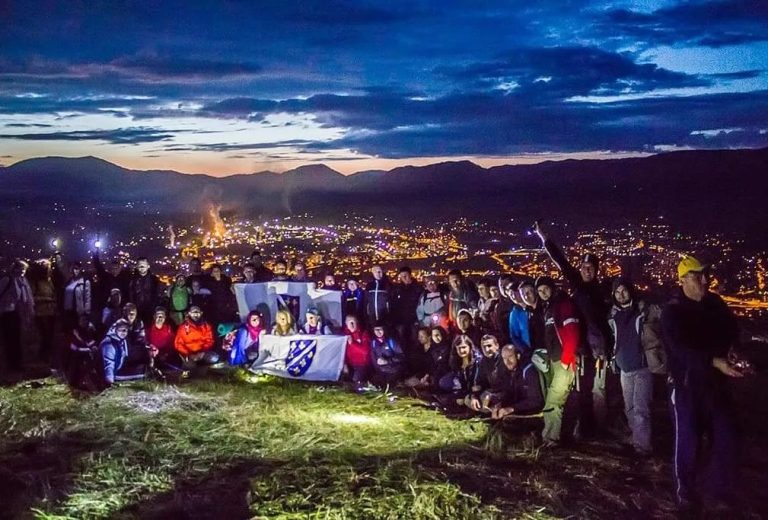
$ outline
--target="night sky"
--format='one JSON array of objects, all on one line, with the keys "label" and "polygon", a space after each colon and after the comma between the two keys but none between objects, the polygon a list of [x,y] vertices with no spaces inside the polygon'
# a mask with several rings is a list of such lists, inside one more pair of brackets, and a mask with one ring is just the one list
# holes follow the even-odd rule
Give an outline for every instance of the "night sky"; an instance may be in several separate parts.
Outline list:
[{"label": "night sky", "polygon": [[68,1],[0,0],[0,163],[7,165],[23,159],[45,155],[97,156],[127,167],[221,174],[286,169],[310,162],[324,162],[343,173],[468,157],[484,165],[576,157],[619,157],[679,149],[755,147],[768,146],[768,2],[761,0],[598,2],[574,1],[305,1]]}]

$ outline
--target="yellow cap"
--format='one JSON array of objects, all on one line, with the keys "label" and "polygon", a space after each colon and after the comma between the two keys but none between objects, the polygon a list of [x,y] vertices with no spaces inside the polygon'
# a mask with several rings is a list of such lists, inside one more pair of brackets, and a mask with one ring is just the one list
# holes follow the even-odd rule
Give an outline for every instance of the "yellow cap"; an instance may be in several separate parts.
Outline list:
[{"label": "yellow cap", "polygon": [[678,265],[677,270],[678,274],[678,278],[682,278],[686,275],[691,272],[702,272],[705,270],[705,266],[701,262],[695,258],[691,256],[685,256]]}]

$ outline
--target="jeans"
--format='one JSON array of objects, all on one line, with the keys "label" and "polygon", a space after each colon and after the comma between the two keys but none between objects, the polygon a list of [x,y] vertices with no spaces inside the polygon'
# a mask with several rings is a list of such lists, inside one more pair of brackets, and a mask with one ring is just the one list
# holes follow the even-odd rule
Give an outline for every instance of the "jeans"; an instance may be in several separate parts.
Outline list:
[{"label": "jeans", "polygon": [[576,375],[573,370],[563,367],[559,360],[550,362],[550,369],[552,373],[552,379],[547,391],[547,395],[545,400],[543,417],[544,421],[544,428],[542,432],[542,440],[546,442],[559,442],[561,434],[563,414],[564,406],[573,387]]},{"label": "jeans", "polygon": [[632,445],[637,452],[648,453],[652,452],[651,441],[651,428],[650,405],[652,399],[653,381],[653,375],[646,367],[642,369],[630,372],[621,372],[621,385],[624,401],[625,412],[632,435]]}]

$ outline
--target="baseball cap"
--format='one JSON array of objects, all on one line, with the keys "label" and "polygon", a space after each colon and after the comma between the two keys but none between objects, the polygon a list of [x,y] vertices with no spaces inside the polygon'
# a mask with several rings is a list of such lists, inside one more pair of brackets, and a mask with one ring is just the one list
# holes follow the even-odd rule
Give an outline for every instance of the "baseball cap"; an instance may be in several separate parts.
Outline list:
[{"label": "baseball cap", "polygon": [[317,307],[311,306],[307,308],[306,313],[307,314],[312,314],[316,316],[320,316],[320,313]]},{"label": "baseball cap", "polygon": [[702,272],[705,270],[706,266],[693,256],[685,256],[679,263],[677,268],[678,278],[682,278],[686,275],[691,272]]}]

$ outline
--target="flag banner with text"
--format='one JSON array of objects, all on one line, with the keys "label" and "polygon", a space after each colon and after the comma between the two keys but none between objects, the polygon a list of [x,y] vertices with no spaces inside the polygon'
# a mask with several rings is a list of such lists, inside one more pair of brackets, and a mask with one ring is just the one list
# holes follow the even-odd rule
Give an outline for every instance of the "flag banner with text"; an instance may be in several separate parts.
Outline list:
[{"label": "flag banner with text", "polygon": [[321,336],[299,335],[286,336],[262,335],[260,339],[259,356],[250,367],[251,372],[264,373],[291,379],[299,379],[313,381],[335,381],[339,378],[344,362],[347,336],[333,336],[329,335]]},{"label": "flag banner with text", "polygon": [[248,313],[254,309],[260,311],[264,318],[266,323],[270,324],[274,323],[277,310],[282,307],[289,309],[292,313],[297,323],[304,324],[306,309],[313,306],[317,307],[325,323],[329,324],[336,330],[342,330],[342,317],[341,292],[321,289],[316,289],[314,283],[294,282],[267,282],[265,283],[238,283],[234,285],[240,318],[243,322]]}]

